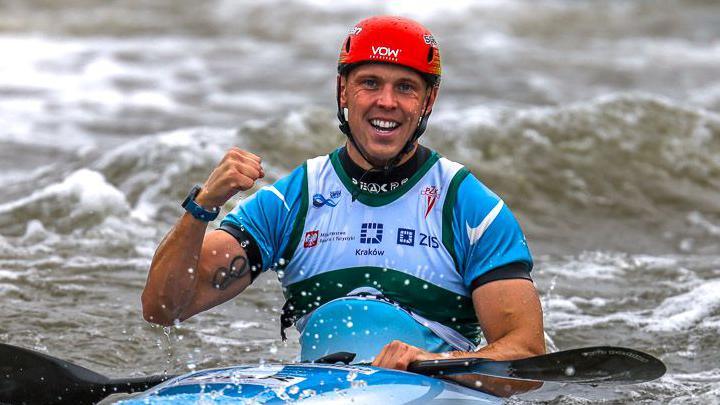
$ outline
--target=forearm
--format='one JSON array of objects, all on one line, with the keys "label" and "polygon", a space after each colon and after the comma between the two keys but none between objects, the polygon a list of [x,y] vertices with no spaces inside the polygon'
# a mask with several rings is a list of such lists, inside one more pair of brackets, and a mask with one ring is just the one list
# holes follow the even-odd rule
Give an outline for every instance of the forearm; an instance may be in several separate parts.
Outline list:
[{"label": "forearm", "polygon": [[194,218],[186,212],[162,241],[153,258],[145,288],[142,295],[143,315],[147,321],[164,325],[171,325],[180,315],[184,309],[192,300],[198,279],[197,274],[198,262],[207,224]]}]

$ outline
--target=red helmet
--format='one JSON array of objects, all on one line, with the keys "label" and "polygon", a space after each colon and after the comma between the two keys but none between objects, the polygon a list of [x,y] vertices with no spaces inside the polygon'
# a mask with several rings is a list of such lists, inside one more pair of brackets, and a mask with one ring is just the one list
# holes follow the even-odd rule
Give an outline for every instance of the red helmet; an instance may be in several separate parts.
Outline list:
[{"label": "red helmet", "polygon": [[438,85],[441,73],[441,64],[438,46],[430,31],[417,22],[407,18],[392,16],[374,16],[361,21],[352,29],[342,46],[338,62],[338,72],[344,74],[356,64],[374,62],[396,64],[410,68],[418,72],[433,85]]}]

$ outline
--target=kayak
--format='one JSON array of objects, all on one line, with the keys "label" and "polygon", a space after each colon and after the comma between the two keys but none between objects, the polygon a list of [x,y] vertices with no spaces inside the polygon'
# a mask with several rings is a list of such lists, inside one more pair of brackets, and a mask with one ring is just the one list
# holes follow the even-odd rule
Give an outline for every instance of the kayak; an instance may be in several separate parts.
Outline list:
[{"label": "kayak", "polygon": [[481,404],[501,404],[503,399],[443,380],[407,372],[359,365],[321,364],[299,363],[228,367],[196,371],[169,380],[137,396],[117,402],[123,405],[160,404],[219,404],[242,403],[265,404],[291,403],[322,404],[350,403],[357,404],[458,404],[462,403]]}]

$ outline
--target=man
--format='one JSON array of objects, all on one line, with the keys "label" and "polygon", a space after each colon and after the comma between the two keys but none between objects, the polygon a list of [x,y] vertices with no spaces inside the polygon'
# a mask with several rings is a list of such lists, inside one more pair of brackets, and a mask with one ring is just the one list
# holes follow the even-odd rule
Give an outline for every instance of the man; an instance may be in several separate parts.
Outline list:
[{"label": "man", "polygon": [[[451,356],[514,359],[545,353],[541,306],[530,276],[532,260],[521,229],[504,202],[459,165],[418,144],[438,94],[440,78],[440,54],[434,37],[422,25],[405,18],[381,16],[360,21],[343,42],[339,61],[337,98],[340,127],[349,139],[344,148],[308,161],[286,177],[243,200],[221,223],[220,229],[206,233],[206,225],[235,193],[250,189],[264,174],[260,157],[237,148],[231,149],[201,187],[195,186],[183,204],[187,211],[161,243],[153,260],[142,299],[145,319],[169,326],[235,297],[263,270],[276,269],[285,294],[284,327],[294,322],[301,333],[302,360],[313,360],[332,351],[371,351],[372,365],[405,370],[410,362]],[[481,330],[489,344],[477,350]]]}]

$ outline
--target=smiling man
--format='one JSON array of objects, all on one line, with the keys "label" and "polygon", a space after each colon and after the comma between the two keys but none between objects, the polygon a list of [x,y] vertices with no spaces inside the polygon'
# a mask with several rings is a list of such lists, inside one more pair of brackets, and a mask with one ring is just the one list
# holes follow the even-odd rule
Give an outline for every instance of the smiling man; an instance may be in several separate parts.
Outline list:
[{"label": "smiling man", "polygon": [[[438,94],[441,68],[438,44],[430,32],[412,19],[379,15],[359,22],[342,43],[337,76],[338,117],[341,131],[348,135],[346,145],[327,155],[311,159],[284,178],[244,200],[222,220],[220,228],[206,233],[207,223],[216,217],[220,207],[237,192],[249,189],[264,174],[260,157],[233,147],[203,185],[194,187],[182,205],[187,210],[157,249],[143,294],[143,315],[149,321],[169,326],[239,295],[263,270],[276,270],[287,301],[283,309],[282,330],[293,324],[300,330],[301,360],[312,360],[339,351],[358,352],[357,361],[372,361],[375,366],[403,369],[412,361],[446,357],[475,357],[514,359],[545,353],[541,306],[531,278],[532,258],[519,225],[504,202],[462,166],[419,144]],[[488,344],[478,348],[482,332]]]}]

